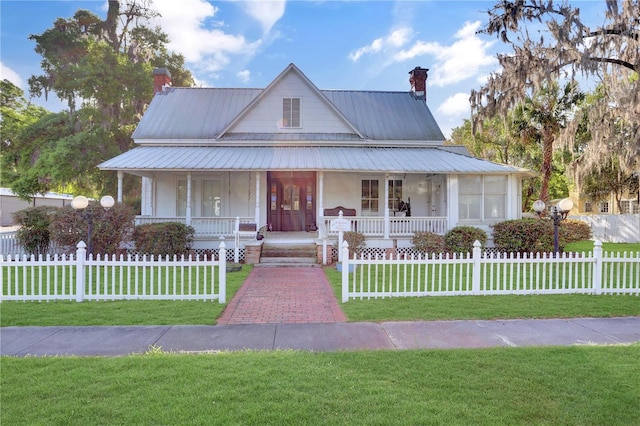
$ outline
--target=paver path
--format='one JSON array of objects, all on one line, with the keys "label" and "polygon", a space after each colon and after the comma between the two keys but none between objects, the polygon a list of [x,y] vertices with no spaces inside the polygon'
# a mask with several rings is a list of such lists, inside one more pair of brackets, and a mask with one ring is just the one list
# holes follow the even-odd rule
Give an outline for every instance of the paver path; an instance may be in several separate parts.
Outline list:
[{"label": "paver path", "polygon": [[300,267],[255,267],[251,272],[245,282],[230,302],[217,323],[222,325],[227,324],[293,323],[323,323],[342,322],[346,321],[346,317],[340,308],[322,268]]}]

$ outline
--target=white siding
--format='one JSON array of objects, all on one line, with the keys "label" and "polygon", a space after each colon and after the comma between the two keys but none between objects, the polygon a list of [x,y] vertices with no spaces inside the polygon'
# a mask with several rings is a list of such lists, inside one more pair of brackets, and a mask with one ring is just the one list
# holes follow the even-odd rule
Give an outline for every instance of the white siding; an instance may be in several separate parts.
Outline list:
[{"label": "white siding", "polygon": [[[236,133],[255,133],[290,132],[297,133],[301,132],[308,133],[354,133],[352,129],[325,103],[318,96],[296,73],[290,73],[280,82],[270,90],[266,97],[260,100],[229,132]],[[301,128],[282,128],[282,114],[283,110],[282,103],[282,98],[301,98]]]}]

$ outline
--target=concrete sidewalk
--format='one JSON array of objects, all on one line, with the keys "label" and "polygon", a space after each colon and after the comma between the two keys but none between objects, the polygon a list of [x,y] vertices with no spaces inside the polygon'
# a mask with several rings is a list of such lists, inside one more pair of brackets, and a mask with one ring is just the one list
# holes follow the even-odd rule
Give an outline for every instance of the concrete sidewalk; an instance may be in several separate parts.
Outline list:
[{"label": "concrete sidewalk", "polygon": [[106,326],[84,327],[0,327],[0,356],[116,356],[145,353],[157,347],[165,352],[188,353],[202,353],[224,351],[289,349],[311,351],[431,349],[540,346],[553,345],[589,345],[628,344],[640,342],[640,317],[617,318],[581,318],[577,319],[438,321],[369,323],[317,323],[295,324],[286,323],[198,326]]}]

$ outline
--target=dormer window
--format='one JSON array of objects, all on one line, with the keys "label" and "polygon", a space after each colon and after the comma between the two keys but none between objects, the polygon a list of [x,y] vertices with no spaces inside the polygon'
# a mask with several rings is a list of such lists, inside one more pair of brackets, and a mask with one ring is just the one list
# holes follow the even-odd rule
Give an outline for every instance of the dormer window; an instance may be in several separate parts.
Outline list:
[{"label": "dormer window", "polygon": [[283,118],[282,122],[284,128],[300,128],[300,98],[283,98]]}]

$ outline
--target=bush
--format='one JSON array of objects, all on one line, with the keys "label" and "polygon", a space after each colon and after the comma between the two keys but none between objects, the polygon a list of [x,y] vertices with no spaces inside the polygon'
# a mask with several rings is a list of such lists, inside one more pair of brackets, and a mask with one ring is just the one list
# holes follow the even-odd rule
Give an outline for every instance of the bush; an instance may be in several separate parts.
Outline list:
[{"label": "bush", "polygon": [[36,207],[32,207],[18,211],[12,214],[15,221],[21,226],[18,230],[16,236],[18,241],[24,248],[28,254],[38,255],[47,253],[51,237],[49,228],[56,211],[60,208],[52,206],[40,206]]},{"label": "bush", "polygon": [[366,246],[366,238],[364,234],[359,232],[353,231],[346,231],[343,235],[343,239],[348,243],[349,247],[349,256],[351,259],[355,255],[360,255],[362,251]]},{"label": "bush", "polygon": [[133,233],[133,239],[135,243],[136,249],[140,254],[168,256],[178,255],[187,255],[192,246],[195,230],[193,227],[177,222],[163,222],[137,226]]},{"label": "bush", "polygon": [[541,219],[525,218],[527,219],[509,220],[492,225],[493,229],[493,235],[495,247],[500,251],[514,253],[524,253],[553,252],[553,222],[549,219]]},{"label": "bush", "polygon": [[487,236],[486,232],[479,228],[468,226],[457,226],[447,232],[444,237],[445,250],[450,253],[471,253],[473,249],[473,245],[476,240],[480,242],[485,247],[487,240]]},{"label": "bush", "polygon": [[424,254],[435,253],[441,253],[445,251],[445,246],[444,237],[440,235],[431,232],[415,231],[412,239],[412,243],[415,249],[419,252]]},{"label": "bush", "polygon": [[86,209],[82,211],[76,211],[70,206],[66,206],[57,210],[50,226],[51,238],[55,242],[68,253],[75,253],[77,245],[81,240],[88,244],[88,219],[91,218],[92,224],[91,241],[92,239],[93,254],[116,254],[122,241],[128,241],[133,230],[134,214],[130,207],[123,203],[117,203],[109,209],[105,209],[96,201],[90,201]]},{"label": "bush", "polygon": [[560,242],[563,247],[567,244],[579,241],[590,240],[592,237],[592,232],[589,224],[579,220],[564,219],[560,224],[559,234],[560,236]]}]

